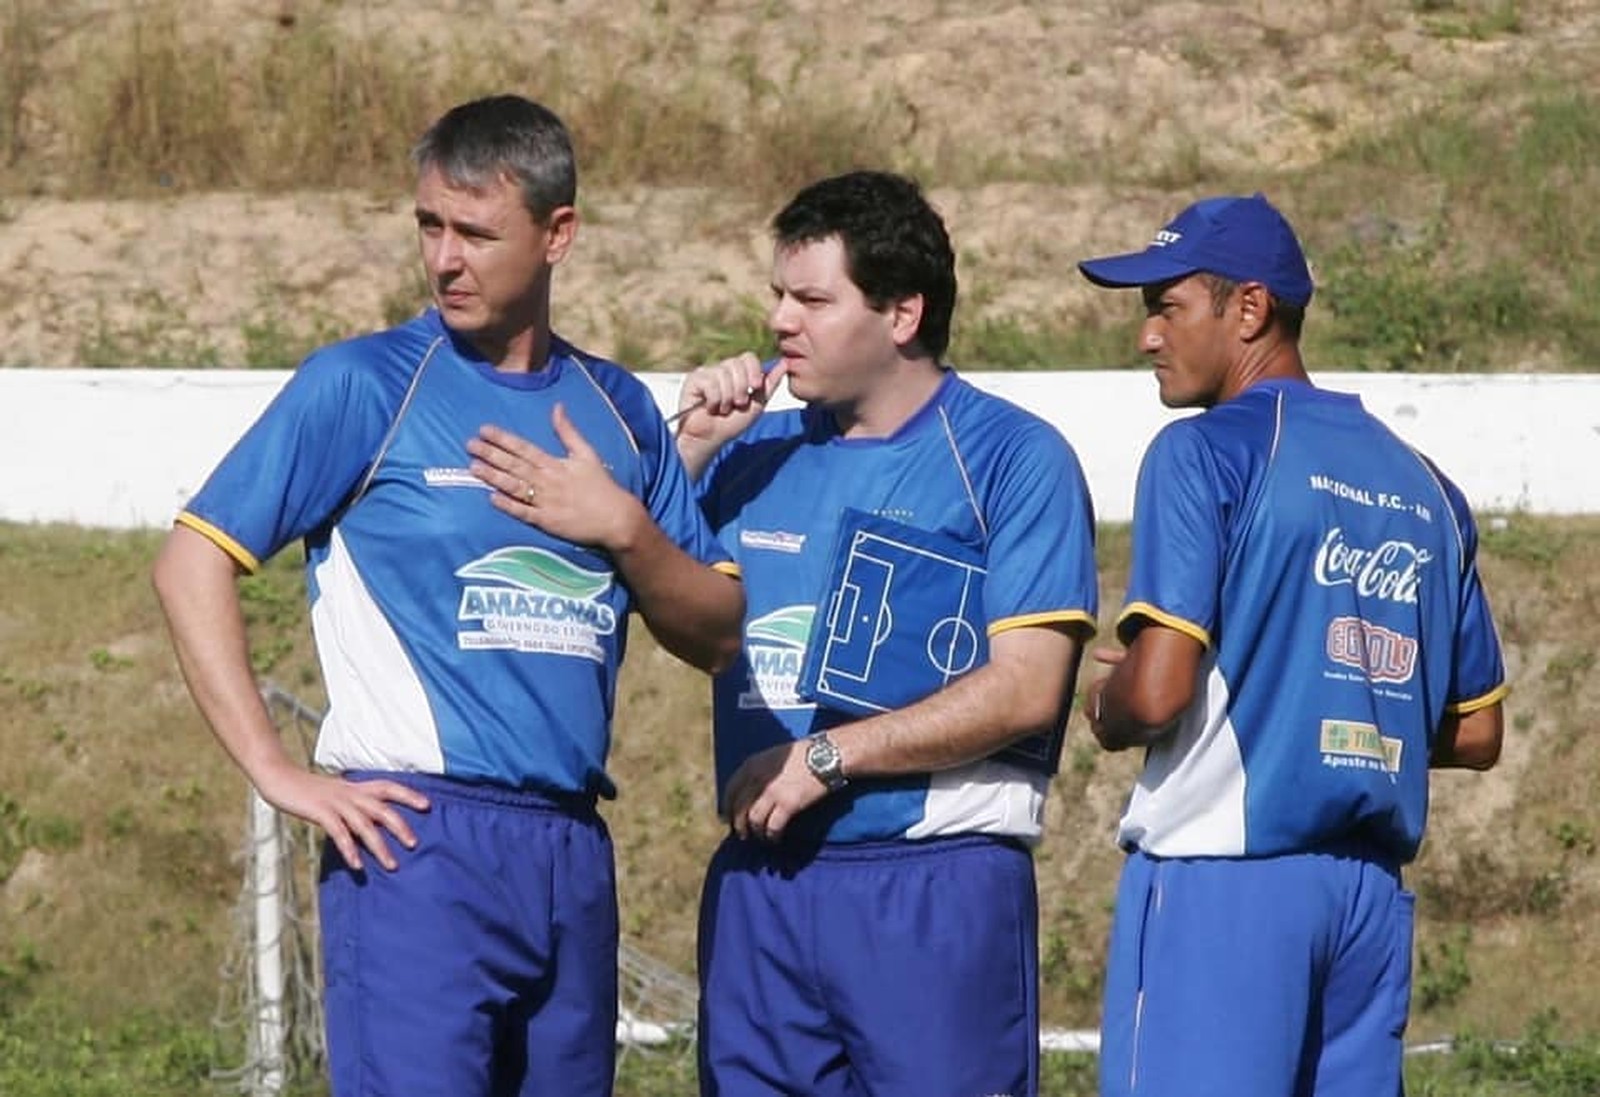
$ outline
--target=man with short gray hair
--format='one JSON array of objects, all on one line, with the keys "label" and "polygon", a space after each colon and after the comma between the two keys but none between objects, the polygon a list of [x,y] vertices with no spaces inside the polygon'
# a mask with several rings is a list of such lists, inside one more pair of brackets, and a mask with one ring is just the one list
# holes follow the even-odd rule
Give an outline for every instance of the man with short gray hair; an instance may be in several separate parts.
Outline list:
[{"label": "man with short gray hair", "polygon": [[[185,678],[214,734],[266,800],[327,833],[320,894],[330,1068],[335,1096],[609,1094],[614,1073],[618,928],[612,846],[595,801],[616,795],[605,769],[616,680],[631,611],[637,609],[666,649],[710,671],[737,654],[743,592],[699,512],[669,431],[647,387],[617,365],[586,354],[550,331],[551,280],[577,233],[576,174],[567,130],[550,110],[519,96],[496,96],[455,106],[416,145],[415,224],[434,307],[400,326],[316,350],[181,512],[153,572]],[[288,756],[255,689],[236,581],[292,541],[304,539],[312,621],[329,702],[310,773]]]}]

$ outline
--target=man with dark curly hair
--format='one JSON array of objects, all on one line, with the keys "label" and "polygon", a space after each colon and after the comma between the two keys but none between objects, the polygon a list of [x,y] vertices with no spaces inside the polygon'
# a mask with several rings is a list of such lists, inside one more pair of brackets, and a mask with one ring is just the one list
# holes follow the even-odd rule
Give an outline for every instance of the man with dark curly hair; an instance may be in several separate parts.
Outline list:
[{"label": "man with dark curly hair", "polygon": [[[802,1093],[824,1097],[1029,1097],[1038,1087],[1037,902],[1032,854],[1085,639],[1092,633],[1098,601],[1090,499],[1073,449],[1050,424],[966,381],[943,362],[956,295],[954,256],[943,222],[912,180],[882,172],[854,172],[807,186],[774,218],[771,325],[779,355],[769,370],[749,354],[691,372],[682,389],[679,445],[712,526],[744,579],[748,601],[742,657],[713,684],[715,749],[720,808],[732,830],[710,864],[702,905],[700,941],[702,1094],[712,1097]],[[782,379],[804,409],[766,410]]]}]

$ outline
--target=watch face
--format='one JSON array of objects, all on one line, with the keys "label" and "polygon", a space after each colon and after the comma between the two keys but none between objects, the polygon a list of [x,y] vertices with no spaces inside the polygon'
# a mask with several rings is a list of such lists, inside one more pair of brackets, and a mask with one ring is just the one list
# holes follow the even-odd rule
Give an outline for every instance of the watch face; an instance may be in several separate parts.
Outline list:
[{"label": "watch face", "polygon": [[811,739],[806,752],[806,763],[811,772],[831,788],[843,783],[843,775],[841,771],[841,756],[835,744],[827,738],[819,736]]}]

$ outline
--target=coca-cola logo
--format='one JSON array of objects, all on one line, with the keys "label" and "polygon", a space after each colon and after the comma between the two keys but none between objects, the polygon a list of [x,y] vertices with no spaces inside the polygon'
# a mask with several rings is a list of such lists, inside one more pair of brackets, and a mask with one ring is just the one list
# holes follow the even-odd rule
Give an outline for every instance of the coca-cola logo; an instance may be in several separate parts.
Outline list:
[{"label": "coca-cola logo", "polygon": [[1313,573],[1317,583],[1324,586],[1354,585],[1358,596],[1408,604],[1417,604],[1422,567],[1434,558],[1431,552],[1402,540],[1388,540],[1371,549],[1354,546],[1345,539],[1342,528],[1336,526],[1327,533],[1316,554]]}]

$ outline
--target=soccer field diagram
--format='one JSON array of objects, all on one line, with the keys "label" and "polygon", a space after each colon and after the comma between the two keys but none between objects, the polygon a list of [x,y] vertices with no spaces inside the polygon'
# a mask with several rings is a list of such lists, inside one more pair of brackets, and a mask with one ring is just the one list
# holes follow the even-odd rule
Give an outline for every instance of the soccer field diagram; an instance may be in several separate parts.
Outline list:
[{"label": "soccer field diagram", "polygon": [[850,529],[836,561],[808,649],[809,670],[804,685],[819,703],[862,715],[897,708],[937,690],[986,660],[988,652],[982,598],[985,568],[950,539],[905,527],[893,530],[867,527]]},{"label": "soccer field diagram", "polygon": [[[803,698],[856,717],[899,709],[941,689],[989,660],[988,621],[983,595],[988,572],[978,551],[950,537],[851,509],[847,511],[809,637],[798,692]],[[1060,727],[1016,741],[996,753],[995,759],[1052,774],[1059,760],[1065,712]]]}]

